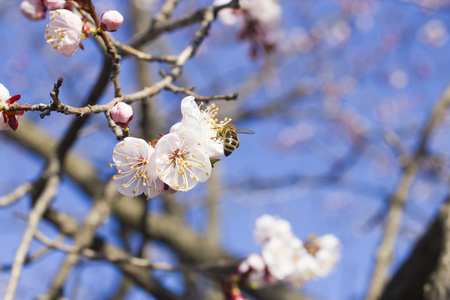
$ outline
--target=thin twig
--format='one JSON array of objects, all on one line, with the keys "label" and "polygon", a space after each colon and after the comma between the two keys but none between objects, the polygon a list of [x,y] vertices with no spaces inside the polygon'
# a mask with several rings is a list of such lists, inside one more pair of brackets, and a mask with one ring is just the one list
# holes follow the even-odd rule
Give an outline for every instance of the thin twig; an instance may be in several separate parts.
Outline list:
[{"label": "thin twig", "polygon": [[189,96],[194,96],[197,100],[206,102],[213,101],[217,101],[224,100],[226,101],[235,100],[239,97],[237,93],[226,95],[221,95],[203,96],[193,92],[193,87],[189,87],[185,88],[176,86],[172,84],[168,84],[165,88],[167,90],[171,91],[176,94],[179,93],[183,93]]},{"label": "thin twig", "polygon": [[32,184],[28,182],[18,187],[12,192],[6,196],[0,197],[0,207],[7,206],[13,203],[27,193],[32,189]]},{"label": "thin twig", "polygon": [[[74,237],[75,249],[83,249],[89,247],[92,243],[97,229],[105,218],[109,216],[112,201],[114,200],[114,195],[115,189],[111,179],[110,183],[105,186],[103,195],[95,202],[94,206],[86,218],[86,220],[82,227],[80,227]],[[42,299],[53,299],[57,294],[64,284],[70,271],[74,265],[78,263],[81,252],[76,250],[69,253],[63,263],[53,280],[52,284],[46,294]]]},{"label": "thin twig", "polygon": [[[117,52],[115,47],[112,42],[111,42],[107,33],[102,31],[100,35],[105,44],[107,49],[107,53],[111,56],[112,60],[112,66],[113,64],[111,81],[113,82],[115,91],[115,97],[121,97],[122,93],[119,80],[120,66],[120,56]],[[100,28],[101,24],[92,1],[88,0],[88,4],[87,4],[90,8],[90,14],[97,28]]]},{"label": "thin twig", "polygon": [[55,159],[50,161],[46,171],[50,173],[48,180],[47,180],[40,196],[37,200],[30,214],[28,224],[24,235],[20,245],[17,251],[11,273],[11,276],[5,293],[4,300],[13,300],[22,268],[25,262],[29,246],[37,229],[38,224],[44,213],[54,196],[60,181],[59,173],[60,169],[59,162]]},{"label": "thin twig", "polygon": [[423,130],[420,142],[412,158],[404,170],[401,178],[396,190],[389,198],[389,209],[383,239],[377,251],[375,268],[372,277],[370,288],[365,299],[368,300],[375,300],[379,298],[386,283],[387,269],[392,257],[393,247],[399,231],[400,223],[403,214],[403,210],[411,185],[420,165],[422,159],[426,154],[426,146],[432,131],[441,120],[445,112],[446,107],[450,104],[450,87],[448,87],[443,96],[435,106],[432,113]]}]

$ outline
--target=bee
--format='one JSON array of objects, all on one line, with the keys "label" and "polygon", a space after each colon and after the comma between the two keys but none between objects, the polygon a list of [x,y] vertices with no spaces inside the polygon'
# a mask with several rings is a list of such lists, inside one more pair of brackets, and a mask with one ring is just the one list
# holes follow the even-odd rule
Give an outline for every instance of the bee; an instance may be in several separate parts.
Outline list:
[{"label": "bee", "polygon": [[219,138],[223,140],[223,148],[225,156],[229,156],[235,149],[239,147],[239,142],[238,133],[249,134],[254,134],[254,131],[251,130],[247,128],[243,128],[236,130],[236,126],[232,124],[226,124],[222,126],[218,130],[217,134],[217,138]]}]

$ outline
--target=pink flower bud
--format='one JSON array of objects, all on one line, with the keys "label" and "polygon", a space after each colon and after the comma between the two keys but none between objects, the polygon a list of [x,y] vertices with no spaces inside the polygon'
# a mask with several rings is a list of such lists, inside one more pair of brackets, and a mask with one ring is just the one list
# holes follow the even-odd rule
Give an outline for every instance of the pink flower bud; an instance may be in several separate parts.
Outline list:
[{"label": "pink flower bud", "polygon": [[43,2],[45,7],[49,10],[54,10],[61,9],[65,8],[66,4],[66,0],[44,0]]},{"label": "pink flower bud", "polygon": [[41,0],[23,0],[20,6],[21,13],[26,17],[31,20],[35,21],[40,20],[45,18],[45,8],[43,5]]},{"label": "pink flower bud", "polygon": [[115,32],[113,31],[115,31],[123,24],[124,20],[123,16],[117,11],[115,10],[111,10],[102,14],[101,19],[101,29],[105,31]]},{"label": "pink flower bud", "polygon": [[129,123],[133,118],[133,110],[131,106],[125,103],[121,102],[117,102],[114,106],[110,111],[110,116],[115,123],[123,128],[124,128],[128,127]]}]

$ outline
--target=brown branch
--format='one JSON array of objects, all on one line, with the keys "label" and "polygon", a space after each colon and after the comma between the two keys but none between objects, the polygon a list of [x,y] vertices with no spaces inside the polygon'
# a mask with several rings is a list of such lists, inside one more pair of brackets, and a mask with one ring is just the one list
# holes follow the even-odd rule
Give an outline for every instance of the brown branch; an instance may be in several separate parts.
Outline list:
[{"label": "brown branch", "polygon": [[0,207],[7,206],[13,203],[21,197],[32,190],[32,184],[27,182],[22,185],[18,187],[12,192],[6,196],[0,197]]},{"label": "brown branch", "polygon": [[[179,300],[180,298],[160,285],[150,274],[147,269],[133,265],[124,261],[119,264],[116,264],[119,269],[128,277],[145,290],[154,296],[158,299],[166,300]],[[75,235],[78,231],[79,226],[76,220],[69,216],[50,209],[51,213],[46,215],[48,221],[55,225],[63,234],[70,236]],[[96,251],[99,251],[103,257],[129,257],[129,253],[114,246],[110,245],[98,236],[95,237],[101,247]],[[69,247],[42,237],[40,235],[40,239],[50,246],[61,246],[60,248],[68,250],[74,253],[80,253],[80,247]],[[93,253],[85,250],[88,248],[84,248],[81,253],[88,253],[88,255]]]},{"label": "brown branch", "polygon": [[170,55],[155,56],[141,51],[134,48],[130,46],[114,41],[114,45],[119,48],[123,51],[124,55],[132,55],[139,59],[140,60],[151,62],[161,62],[170,63],[172,64],[176,62],[177,58],[176,56]]},{"label": "brown branch", "polygon": [[233,0],[226,4],[215,7],[209,7],[201,9],[191,13],[190,14],[172,22],[163,22],[154,26],[151,25],[147,30],[142,33],[138,34],[132,38],[132,41],[128,43],[131,47],[135,48],[139,48],[146,43],[154,39],[163,33],[172,31],[181,28],[189,26],[204,20],[204,16],[206,11],[213,9],[214,18],[220,10],[228,7],[233,8],[238,8],[238,0]]},{"label": "brown branch", "polygon": [[[433,276],[429,276],[438,269],[440,258],[448,255],[444,249],[444,239],[448,239],[448,232],[446,232],[446,227],[450,219],[450,198],[448,195],[446,200],[442,206],[439,212],[429,226],[425,233],[419,238],[407,259],[403,263],[399,268],[386,286],[381,297],[382,300],[400,300],[423,299],[430,299],[425,296],[425,292],[430,290],[431,285],[427,282]],[[448,276],[440,278],[436,278],[435,283],[442,282],[448,283]],[[448,297],[438,298],[439,299],[447,299]]]},{"label": "brown branch", "polygon": [[36,202],[29,216],[28,224],[20,245],[16,253],[10,279],[4,296],[4,300],[13,300],[21,272],[27,255],[28,249],[35,233],[39,222],[54,196],[60,181],[59,173],[60,169],[59,161],[55,159],[52,159],[47,166],[45,173],[48,177],[44,184],[42,192]]},{"label": "brown branch", "polygon": [[432,113],[423,130],[419,144],[412,158],[407,165],[405,169],[395,192],[389,198],[389,208],[386,225],[383,238],[376,255],[376,264],[373,273],[370,288],[365,299],[368,300],[374,300],[379,299],[386,282],[387,272],[387,268],[390,262],[395,241],[397,237],[403,212],[403,208],[406,201],[413,180],[418,170],[421,160],[426,154],[426,146],[432,131],[441,120],[445,112],[445,108],[450,104],[450,87],[448,87],[442,97],[435,106]]},{"label": "brown branch", "polygon": [[[74,236],[75,249],[82,249],[88,247],[92,244],[97,228],[105,218],[109,216],[111,204],[114,198],[112,193],[116,191],[111,179],[110,183],[105,186],[104,191],[104,195],[101,196],[100,199],[96,200],[92,209],[87,216],[85,222],[82,227],[79,228]],[[80,253],[78,252],[70,252],[67,256],[58,272],[55,276],[51,285],[45,296],[41,299],[54,299],[64,284],[70,271],[75,264],[77,264],[80,258]]]},{"label": "brown branch", "polygon": [[[112,60],[112,74],[111,81],[113,82],[115,93],[115,97],[121,97],[122,93],[119,80],[120,66],[120,57],[117,52],[115,47],[109,38],[107,33],[102,31],[100,34],[101,37],[106,46],[107,53],[111,56]],[[88,0],[88,5],[90,9],[89,11],[92,18],[97,28],[100,28],[101,24],[92,1]]]},{"label": "brown branch", "polygon": [[[236,100],[238,96],[238,94],[236,93],[228,95],[222,95],[202,96],[193,92],[194,87],[189,87],[185,88],[176,86],[172,84],[168,84],[165,88],[167,90],[171,91],[176,94],[179,93],[183,93],[189,96],[194,96],[198,101],[202,101],[206,102],[213,101],[226,100],[224,101]],[[162,74],[164,74],[163,71]]]},{"label": "brown branch", "polygon": [[450,299],[450,281],[449,283],[450,275],[450,211],[448,203],[450,198],[448,198],[447,202],[441,210],[439,217],[441,224],[441,236],[437,238],[442,242],[437,256],[438,260],[435,268],[432,273],[428,276],[427,281],[423,286],[424,294],[424,299],[435,300],[446,299]]}]

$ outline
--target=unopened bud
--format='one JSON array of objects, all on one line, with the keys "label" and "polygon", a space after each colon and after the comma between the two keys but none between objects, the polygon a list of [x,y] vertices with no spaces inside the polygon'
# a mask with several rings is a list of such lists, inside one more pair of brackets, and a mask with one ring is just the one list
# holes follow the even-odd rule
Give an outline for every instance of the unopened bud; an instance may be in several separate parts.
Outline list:
[{"label": "unopened bud", "polygon": [[120,28],[124,21],[123,17],[118,11],[114,10],[110,10],[102,14],[101,19],[101,26],[100,26],[103,31],[108,31],[113,32]]},{"label": "unopened bud", "polygon": [[131,106],[125,103],[121,102],[117,102],[114,106],[110,111],[110,116],[115,123],[123,128],[124,128],[128,127],[129,123],[133,118],[133,110]]}]

